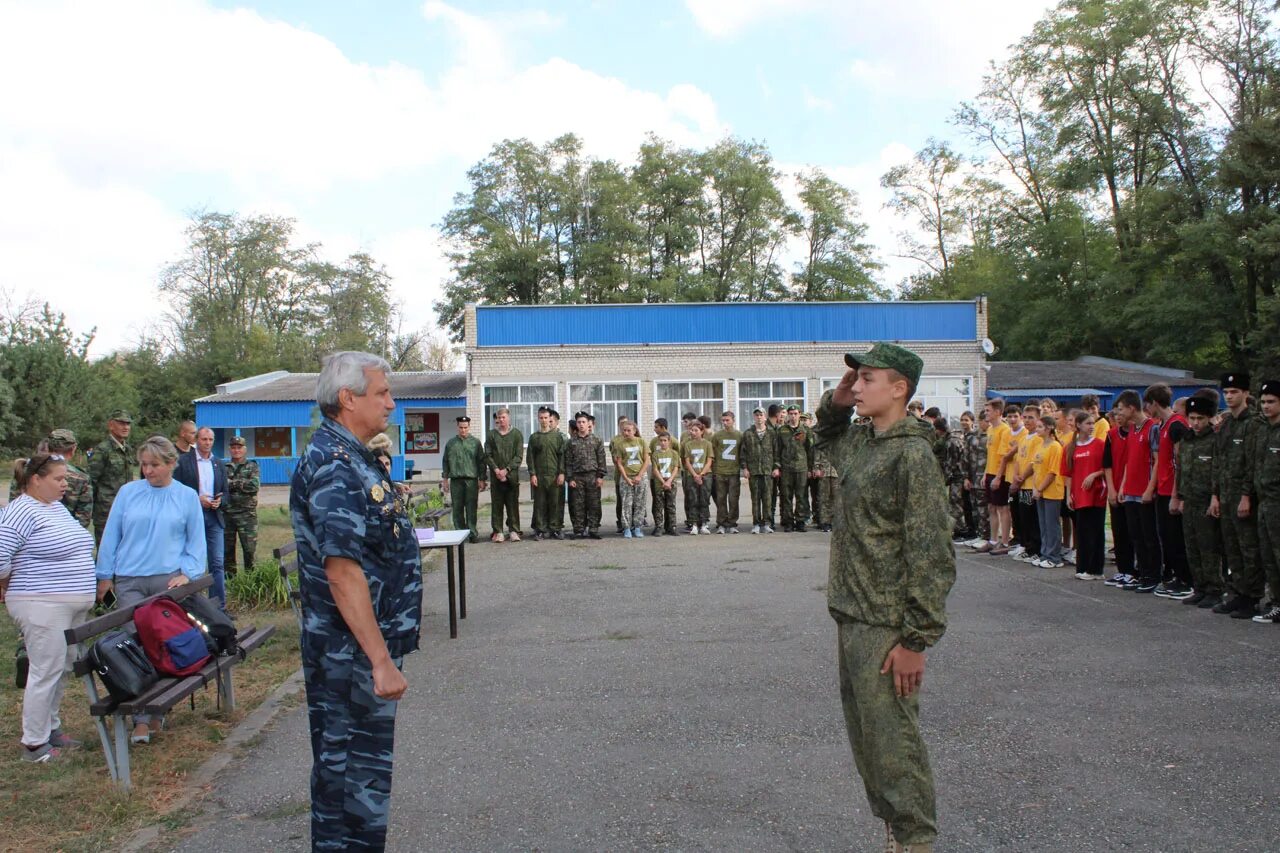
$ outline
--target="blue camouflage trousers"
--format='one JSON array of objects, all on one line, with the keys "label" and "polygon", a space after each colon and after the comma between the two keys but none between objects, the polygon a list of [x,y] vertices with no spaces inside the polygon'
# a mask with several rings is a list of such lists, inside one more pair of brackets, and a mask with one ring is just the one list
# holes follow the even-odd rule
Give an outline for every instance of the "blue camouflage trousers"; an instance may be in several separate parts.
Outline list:
[{"label": "blue camouflage trousers", "polygon": [[[311,779],[312,819],[312,851],[384,850],[392,780],[395,718],[398,702],[379,699],[373,692],[372,665],[352,639],[348,646],[328,647],[309,644],[304,634],[302,652],[313,759]],[[402,658],[393,658],[399,669]]]}]

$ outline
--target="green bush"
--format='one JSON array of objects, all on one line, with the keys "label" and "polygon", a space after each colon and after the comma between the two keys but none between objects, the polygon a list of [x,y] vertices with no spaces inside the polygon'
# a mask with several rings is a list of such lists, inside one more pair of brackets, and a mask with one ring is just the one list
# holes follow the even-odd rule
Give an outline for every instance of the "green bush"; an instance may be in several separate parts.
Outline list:
[{"label": "green bush", "polygon": [[226,579],[228,602],[235,610],[283,610],[289,607],[288,595],[280,576],[278,563],[273,559],[265,561],[257,562],[252,570],[242,570]]}]

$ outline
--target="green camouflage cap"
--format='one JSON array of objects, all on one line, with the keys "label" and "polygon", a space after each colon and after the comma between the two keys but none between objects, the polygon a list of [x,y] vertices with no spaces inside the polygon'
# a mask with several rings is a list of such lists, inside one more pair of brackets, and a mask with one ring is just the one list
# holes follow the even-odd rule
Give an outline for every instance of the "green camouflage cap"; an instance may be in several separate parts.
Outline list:
[{"label": "green camouflage cap", "polygon": [[793,404],[786,406],[786,411],[790,412],[791,411],[795,411],[799,412],[800,408],[798,405]]},{"label": "green camouflage cap", "polygon": [[121,409],[116,409],[111,412],[107,420],[128,423],[132,423],[131,415],[125,410]]},{"label": "green camouflage cap", "polygon": [[52,449],[64,449],[77,444],[77,438],[71,430],[59,428],[52,431],[49,435],[47,441],[47,445]]},{"label": "green camouflage cap", "polygon": [[247,442],[245,438],[237,435],[230,438],[228,442],[229,446],[247,446]]},{"label": "green camouflage cap", "polygon": [[815,416],[809,412],[804,412],[802,415],[802,419],[815,420]]},{"label": "green camouflage cap", "polygon": [[894,370],[907,378],[913,387],[918,384],[923,368],[922,359],[912,351],[895,344],[882,342],[874,344],[869,351],[863,354],[846,353],[845,358],[846,365],[855,370],[862,366]]}]

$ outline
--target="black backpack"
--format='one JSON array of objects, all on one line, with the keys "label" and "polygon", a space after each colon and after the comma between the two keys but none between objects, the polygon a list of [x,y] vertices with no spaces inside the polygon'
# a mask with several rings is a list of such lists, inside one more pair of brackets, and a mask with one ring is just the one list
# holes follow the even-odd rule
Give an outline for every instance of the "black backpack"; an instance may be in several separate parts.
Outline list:
[{"label": "black backpack", "polygon": [[233,619],[212,600],[204,595],[197,594],[186,597],[181,603],[186,612],[205,635],[207,645],[211,654],[218,655],[234,655],[240,652],[237,640],[237,630]]}]

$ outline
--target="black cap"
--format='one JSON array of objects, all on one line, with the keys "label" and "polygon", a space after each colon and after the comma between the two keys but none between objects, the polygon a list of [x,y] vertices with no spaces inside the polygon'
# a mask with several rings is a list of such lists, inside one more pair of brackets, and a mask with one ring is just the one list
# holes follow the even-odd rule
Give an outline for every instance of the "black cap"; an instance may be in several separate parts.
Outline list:
[{"label": "black cap", "polygon": [[455,422],[459,423],[465,422],[470,423],[472,418],[466,415],[462,415],[455,418]]},{"label": "black cap", "polygon": [[1264,380],[1261,385],[1259,396],[1266,395],[1274,396],[1280,398],[1280,380],[1273,380]]},{"label": "black cap", "polygon": [[555,418],[557,420],[561,419],[560,413],[552,408],[547,410],[551,417]]},{"label": "black cap", "polygon": [[1230,372],[1222,375],[1219,386],[1223,389],[1236,389],[1248,391],[1250,387],[1250,375],[1246,372]]},{"label": "black cap", "polygon": [[540,406],[537,410],[538,414],[546,413],[550,414],[552,410],[547,406]]},{"label": "black cap", "polygon": [[1186,400],[1186,412],[1188,415],[1195,414],[1203,415],[1207,417],[1212,417],[1216,414],[1217,408],[1216,403],[1206,397],[1193,395]]}]

